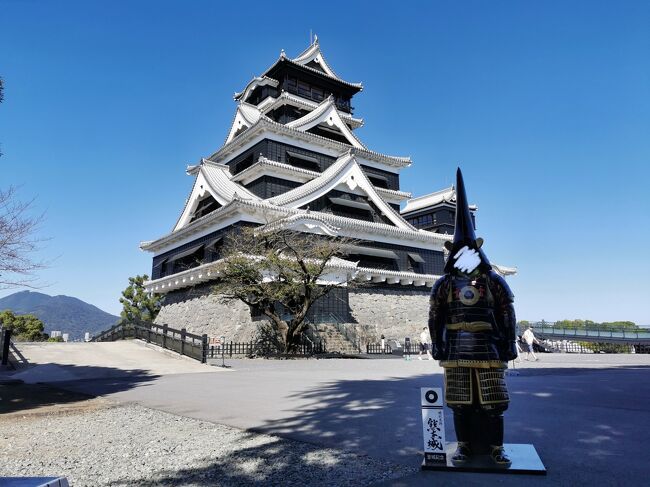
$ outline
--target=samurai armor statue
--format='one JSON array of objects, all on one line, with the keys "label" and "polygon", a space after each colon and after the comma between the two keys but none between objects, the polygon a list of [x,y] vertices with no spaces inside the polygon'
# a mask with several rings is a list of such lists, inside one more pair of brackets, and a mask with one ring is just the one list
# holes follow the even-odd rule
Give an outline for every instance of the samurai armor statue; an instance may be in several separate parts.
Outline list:
[{"label": "samurai armor statue", "polygon": [[432,340],[432,355],[445,370],[445,400],[453,412],[458,448],[451,458],[454,464],[463,465],[471,455],[489,453],[494,463],[507,468],[511,463],[503,448],[503,413],[508,408],[509,398],[504,376],[508,361],[516,358],[516,321],[513,303],[513,295],[504,279],[493,270],[482,248],[483,239],[476,238],[472,216],[468,205],[462,173],[457,169],[455,233],[453,240],[444,244],[449,253],[443,276],[434,284],[430,298],[429,327]]}]

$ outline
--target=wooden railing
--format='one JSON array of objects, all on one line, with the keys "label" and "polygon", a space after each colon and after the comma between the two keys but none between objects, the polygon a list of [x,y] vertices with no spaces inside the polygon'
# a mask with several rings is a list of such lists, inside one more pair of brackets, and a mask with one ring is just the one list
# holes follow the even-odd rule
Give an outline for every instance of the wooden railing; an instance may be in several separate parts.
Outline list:
[{"label": "wooden railing", "polygon": [[123,321],[94,337],[92,341],[96,342],[109,341],[114,341],[129,338],[137,338],[157,345],[180,354],[200,361],[206,363],[208,348],[208,334],[198,335],[187,332],[186,329],[176,329],[168,327],[168,325],[157,325],[152,323],[140,322]]}]

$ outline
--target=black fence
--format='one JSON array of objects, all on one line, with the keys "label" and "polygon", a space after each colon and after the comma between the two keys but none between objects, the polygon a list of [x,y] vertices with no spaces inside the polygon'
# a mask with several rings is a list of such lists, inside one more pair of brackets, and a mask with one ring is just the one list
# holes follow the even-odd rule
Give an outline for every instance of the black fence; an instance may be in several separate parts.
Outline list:
[{"label": "black fence", "polygon": [[[183,329],[178,330],[165,325],[158,325],[146,322],[136,322],[124,321],[101,333],[91,340],[95,342],[113,341],[133,338],[140,339],[205,363],[209,359],[217,359],[223,357],[263,355],[264,356],[281,355],[277,350],[260,343],[250,342],[228,342],[218,345],[210,344],[207,334],[200,335],[192,334]],[[326,347],[322,341],[315,342],[305,337],[302,343],[288,354],[295,356],[309,356],[326,353]]]},{"label": "black fence", "polygon": [[373,344],[369,343],[366,347],[366,353],[369,354],[392,354],[392,349],[390,345],[386,344],[382,347],[382,345],[380,344]]},{"label": "black fence", "polygon": [[0,326],[0,365],[7,367],[10,353],[11,339],[11,334],[12,330]]},{"label": "black fence", "polygon": [[[232,341],[217,345],[210,345],[207,351],[206,358],[215,359],[226,357],[232,358],[234,356],[249,357],[258,355],[263,356],[267,356],[280,355],[280,353],[275,349],[262,343],[248,342],[232,342]],[[327,352],[326,348],[322,341],[317,342],[305,341],[287,355],[298,356],[310,356]]]},{"label": "black fence", "polygon": [[207,358],[208,348],[208,338],[207,334],[199,335],[194,334],[187,332],[185,328],[180,330],[168,327],[168,325],[157,325],[152,323],[140,322],[122,322],[99,334],[91,340],[95,342],[113,341],[130,338],[137,338],[189,357],[205,363]]}]

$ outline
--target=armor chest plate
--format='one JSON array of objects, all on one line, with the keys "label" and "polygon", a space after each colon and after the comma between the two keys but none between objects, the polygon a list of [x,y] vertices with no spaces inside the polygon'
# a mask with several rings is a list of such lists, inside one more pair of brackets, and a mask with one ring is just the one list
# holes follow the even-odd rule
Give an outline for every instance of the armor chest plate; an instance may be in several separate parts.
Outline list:
[{"label": "armor chest plate", "polygon": [[475,279],[460,277],[452,277],[450,291],[449,302],[450,306],[459,307],[491,307],[493,304],[493,298],[489,290],[487,279],[484,274]]}]

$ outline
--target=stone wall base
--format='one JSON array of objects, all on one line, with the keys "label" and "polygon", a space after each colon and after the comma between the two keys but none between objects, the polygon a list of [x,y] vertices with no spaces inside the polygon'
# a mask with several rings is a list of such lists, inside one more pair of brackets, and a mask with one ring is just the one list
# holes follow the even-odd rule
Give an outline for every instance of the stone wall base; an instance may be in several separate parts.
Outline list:
[{"label": "stone wall base", "polygon": [[387,340],[396,340],[403,343],[405,337],[410,337],[412,342],[417,342],[423,329],[428,324],[429,295],[430,291],[428,288],[416,289],[401,289],[397,286],[393,288],[366,288],[350,289],[349,294],[349,303],[354,321],[361,327],[359,334],[367,334],[370,343],[378,343],[382,334]]},{"label": "stone wall base", "polygon": [[[429,289],[371,288],[349,289],[349,303],[353,322],[345,325],[355,328],[362,342],[378,343],[382,334],[389,340],[397,340],[402,344],[405,337],[410,337],[412,342],[418,342],[423,328],[427,326],[429,297]],[[179,329],[184,327],[190,332],[198,334],[206,333],[210,337],[224,336],[226,341],[245,342],[252,340],[259,324],[265,321],[252,320],[248,306],[239,301],[223,303],[219,297],[211,293],[209,283],[195,287],[171,292],[166,296],[164,304],[155,322]]]},{"label": "stone wall base", "polygon": [[155,324],[166,324],[175,329],[186,328],[188,332],[199,334],[206,334],[210,337],[217,337],[224,336],[226,341],[241,342],[247,342],[253,339],[259,321],[252,322],[249,307],[237,299],[224,304],[219,296],[211,293],[211,288],[210,284],[206,284],[167,293],[163,307],[155,320]]}]

